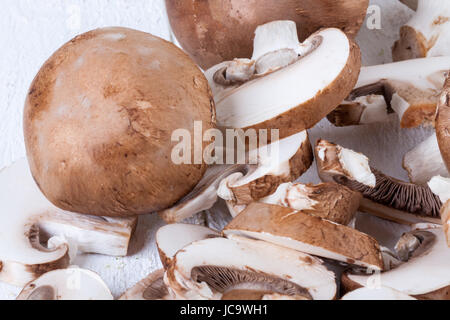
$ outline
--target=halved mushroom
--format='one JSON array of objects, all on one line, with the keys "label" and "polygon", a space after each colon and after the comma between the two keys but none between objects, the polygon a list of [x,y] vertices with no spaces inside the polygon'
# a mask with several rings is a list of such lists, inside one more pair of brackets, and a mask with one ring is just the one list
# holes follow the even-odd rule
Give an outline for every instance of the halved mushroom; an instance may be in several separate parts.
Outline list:
[{"label": "halved mushroom", "polygon": [[[245,203],[260,199],[273,193],[281,183],[295,180],[309,169],[313,161],[313,154],[307,131],[302,132],[266,145],[248,151],[245,160],[247,164],[227,165],[216,165],[209,168],[204,177],[191,193],[181,200],[173,207],[160,212],[160,216],[168,223],[174,223],[179,222],[201,211],[209,209],[216,203],[218,194],[222,198],[232,198]],[[234,183],[227,185],[223,180]]]},{"label": "halved mushroom", "polygon": [[342,285],[345,291],[349,291],[363,287],[371,287],[378,284],[391,288],[418,299],[450,299],[450,276],[448,272],[450,264],[450,251],[447,246],[446,241],[441,228],[426,228],[413,230],[410,234],[418,238],[419,246],[414,250],[415,246],[411,246],[413,253],[409,261],[400,265],[393,269],[386,272],[364,275],[345,272],[342,278]]},{"label": "halved mushroom", "polygon": [[440,176],[436,176],[431,179],[428,185],[433,192],[439,197],[443,204],[441,211],[441,216],[443,227],[447,240],[448,246],[450,247],[450,178],[444,178]]},{"label": "halved mushroom", "polygon": [[418,59],[368,67],[363,67],[356,87],[342,104],[327,116],[328,120],[336,126],[360,125],[388,121],[394,113],[399,117],[402,128],[413,128],[422,124],[433,125],[438,101],[445,79],[445,74],[450,67],[450,56]]},{"label": "halved mushroom", "polygon": [[72,267],[70,268],[51,271],[44,274],[35,280],[27,284],[16,299],[18,300],[113,300],[113,297],[109,289],[99,275],[89,270]]},{"label": "halved mushroom", "polygon": [[169,266],[177,252],[193,242],[211,238],[220,237],[220,233],[209,228],[197,225],[185,224],[173,224],[162,227],[158,230],[156,236],[156,242],[161,260],[165,269]]},{"label": "halved mushroom", "polygon": [[39,190],[30,173],[26,160],[21,160],[0,172],[0,200],[3,205],[2,211],[3,219],[0,225],[0,280],[14,285],[23,286],[30,281],[48,271],[68,267],[71,258],[78,252],[123,256],[127,254],[129,242],[137,221],[137,218],[107,218],[88,216],[66,212],[53,206]]},{"label": "halved mushroom", "polygon": [[322,300],[335,298],[336,292],[336,285],[334,273],[326,269],[321,260],[303,253],[273,245],[266,242],[237,237],[231,239],[221,238],[208,239],[193,243],[177,253],[174,261],[166,272],[165,281],[175,297],[179,299],[221,299],[231,295],[236,299],[243,296],[248,299],[250,294],[257,298],[267,298],[274,294],[279,294],[284,296],[299,297]]},{"label": "halved mushroom", "polygon": [[164,282],[164,270],[161,269],[154,272],[138,283],[133,287],[125,292],[118,300],[170,300],[171,298],[168,290]]},{"label": "halved mushroom", "polygon": [[363,287],[350,292],[343,296],[340,300],[418,300],[410,296],[399,291],[386,287],[371,288]]},{"label": "halved mushroom", "polygon": [[301,211],[274,205],[258,203],[253,203],[233,220],[223,231],[226,236],[233,235],[238,235],[266,241],[281,246],[317,256],[377,270],[383,269],[383,261],[378,243],[372,238],[356,230],[309,214]]},{"label": "halved mushroom", "polygon": [[346,186],[355,191],[361,192],[364,197],[361,202],[360,210],[369,213],[397,222],[409,224],[413,224],[425,221],[435,223],[440,223],[440,209],[442,204],[438,197],[434,194],[428,186],[422,186],[404,182],[386,175],[377,170],[370,167],[368,157],[324,140],[319,140],[315,148],[317,165],[319,175],[323,181],[333,181]]},{"label": "halved mushroom", "polygon": [[448,1],[436,0],[416,0],[415,3],[409,3],[410,7],[416,10],[415,14],[409,22],[400,28],[400,39],[395,44],[392,51],[394,61],[404,60],[417,58],[450,55],[450,4]]},{"label": "halved mushroom", "polygon": [[[258,27],[254,44],[254,54],[252,60],[256,65],[254,73],[249,77],[249,72],[243,73],[241,68],[235,68],[236,64],[242,66],[242,60],[238,60],[222,63],[209,69],[206,74],[214,95],[216,106],[218,126],[228,128],[257,129],[279,129],[281,139],[312,127],[342,102],[352,90],[357,80],[361,63],[360,51],[357,45],[338,29],[324,29],[312,35],[303,43],[299,42],[295,23],[291,21],[275,21]],[[237,69],[245,77],[237,81],[233,71]],[[245,64],[250,68],[254,68],[247,60]]]},{"label": "halved mushroom", "polygon": [[222,181],[219,187],[218,194],[222,199],[233,202],[238,205],[247,204],[273,194],[277,189],[280,184],[287,182],[294,181],[307,171],[312,164],[313,160],[313,154],[312,149],[307,132],[303,132],[296,134],[255,150],[250,151],[249,157],[258,161],[258,165],[250,167],[247,174],[238,173],[231,175]]}]

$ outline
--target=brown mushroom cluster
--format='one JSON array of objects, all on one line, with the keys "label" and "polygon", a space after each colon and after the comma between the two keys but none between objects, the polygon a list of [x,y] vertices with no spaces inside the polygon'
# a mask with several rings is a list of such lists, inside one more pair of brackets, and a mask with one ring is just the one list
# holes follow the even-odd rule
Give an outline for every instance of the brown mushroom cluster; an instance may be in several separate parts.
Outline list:
[{"label": "brown mushroom cluster", "polygon": [[[94,253],[124,257],[140,215],[155,213],[167,224],[156,231],[156,245],[162,266],[121,295],[120,300],[267,300],[450,299],[450,75],[450,44],[447,36],[450,31],[450,6],[441,0],[402,1],[417,12],[410,22],[400,30],[401,39],[393,46],[394,63],[363,68],[360,49],[355,39],[367,10],[369,0],[271,1],[191,1],[165,0],[173,31],[187,54],[170,43],[146,33],[124,28],[104,28],[82,34],[61,47],[43,66],[32,83],[25,103],[24,126],[27,158],[0,172],[0,195],[12,217],[0,226],[0,239],[8,239],[12,246],[0,247],[0,281],[24,287],[17,299],[36,300],[85,299],[114,299],[106,284],[94,272],[69,266],[78,253]],[[422,126],[436,134],[404,156],[403,165],[411,181],[401,181],[375,168],[367,156],[336,141],[310,141],[310,131],[325,119],[338,127],[375,124],[393,120],[405,131]],[[210,131],[219,132],[278,132],[278,138],[257,139],[256,147],[244,138],[244,163],[210,163],[198,157],[210,144],[189,139],[187,163],[174,163],[174,131],[194,136]],[[308,182],[305,173],[316,167],[321,183]],[[65,285],[74,272],[81,283],[75,290]],[[222,146],[220,159],[238,151],[235,147]],[[212,225],[219,206],[226,225]],[[197,214],[204,214],[204,225],[189,223]]]}]

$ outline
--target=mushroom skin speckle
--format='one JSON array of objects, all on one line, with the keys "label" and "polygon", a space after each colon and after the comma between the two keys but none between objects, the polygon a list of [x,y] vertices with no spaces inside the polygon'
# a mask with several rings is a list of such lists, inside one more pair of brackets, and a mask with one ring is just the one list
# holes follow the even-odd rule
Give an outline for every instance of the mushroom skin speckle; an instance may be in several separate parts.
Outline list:
[{"label": "mushroom skin speckle", "polygon": [[59,49],[43,66],[32,83],[26,101],[24,113],[24,131],[27,153],[32,173],[41,190],[52,203],[65,210],[86,214],[117,217],[146,214],[167,208],[184,196],[198,183],[206,169],[206,163],[177,165],[171,159],[172,150],[177,143],[171,141],[173,132],[178,129],[185,129],[194,137],[194,121],[200,121],[205,131],[215,126],[215,109],[208,83],[201,71],[187,55],[174,45],[150,34],[129,29],[116,27],[94,30],[78,36]]},{"label": "mushroom skin speckle", "polygon": [[166,0],[166,6],[172,28],[178,40],[184,48],[202,68],[207,69],[213,65],[239,57],[245,57],[250,58],[252,54],[252,44],[255,30],[258,26],[268,22],[282,19],[295,21],[298,27],[298,35],[302,41],[310,35],[321,28],[328,27],[340,28],[350,36],[355,37],[364,21],[369,2],[368,0],[343,0],[339,1],[329,0],[251,0],[244,1],[226,0],[189,1],[179,0]]}]

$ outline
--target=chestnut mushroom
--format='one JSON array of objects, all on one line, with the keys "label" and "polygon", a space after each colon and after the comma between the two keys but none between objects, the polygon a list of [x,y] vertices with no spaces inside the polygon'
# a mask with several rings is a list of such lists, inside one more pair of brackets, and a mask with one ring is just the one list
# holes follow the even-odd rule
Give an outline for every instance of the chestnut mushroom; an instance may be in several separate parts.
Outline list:
[{"label": "chestnut mushroom", "polygon": [[[175,130],[182,129],[194,137],[194,122],[200,122],[204,131],[214,127],[214,105],[208,83],[201,71],[187,55],[174,45],[150,34],[125,28],[115,27],[94,30],[78,36],[63,46],[44,64],[31,85],[24,109],[24,130],[27,153],[32,173],[41,190],[52,203],[62,209],[83,214],[118,217],[146,214],[167,208],[191,191],[200,180],[206,169],[205,161],[177,164],[170,158],[175,144],[172,139]],[[194,146],[195,139],[191,139],[192,151],[202,146],[201,142]]]}]

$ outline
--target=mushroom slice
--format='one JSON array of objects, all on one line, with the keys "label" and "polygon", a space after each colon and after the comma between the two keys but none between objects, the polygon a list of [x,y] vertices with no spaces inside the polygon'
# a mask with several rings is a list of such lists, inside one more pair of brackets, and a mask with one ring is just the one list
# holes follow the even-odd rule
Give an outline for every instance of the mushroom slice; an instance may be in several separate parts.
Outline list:
[{"label": "mushroom slice", "polygon": [[35,280],[27,284],[18,296],[16,300],[113,300],[113,297],[109,289],[99,275],[89,270],[72,267],[70,268],[51,271],[44,274]]},{"label": "mushroom slice", "polygon": [[445,79],[445,73],[450,67],[450,56],[418,59],[362,68],[358,82],[355,88],[343,103],[327,116],[328,120],[336,126],[360,125],[388,121],[394,113],[398,115],[402,128],[413,128],[422,124],[433,125],[438,101]]},{"label": "mushroom slice", "polygon": [[434,134],[407,153],[405,155],[403,159],[403,166],[408,173],[411,182],[418,184],[424,185],[433,177],[439,175],[449,177],[448,171],[441,155],[436,134]]},{"label": "mushroom slice", "polygon": [[245,165],[215,165],[209,167],[199,184],[187,195],[172,207],[162,211],[159,214],[163,220],[169,223],[175,223],[180,222],[195,215],[197,213],[212,208],[217,201],[217,193],[220,182],[225,178],[230,175],[237,172],[247,172],[249,168]]},{"label": "mushroom slice", "polygon": [[213,67],[206,72],[206,76],[211,86],[216,104],[217,120],[218,126],[228,128],[255,129],[279,129],[281,139],[312,127],[343,101],[356,84],[361,63],[360,51],[357,45],[340,30],[332,28],[322,30],[313,34],[303,43],[299,42],[295,23],[291,21],[274,21],[257,28],[255,37],[253,60],[256,64],[254,76],[245,83],[233,83],[224,78],[228,73],[227,69],[236,63],[226,62]]},{"label": "mushroom slice", "polygon": [[450,55],[450,4],[448,1],[436,0],[417,0],[417,4],[411,3],[412,8],[416,7],[416,13],[408,23],[400,28],[400,38],[395,44],[392,51],[394,61],[406,60],[417,58]]},{"label": "mushroom slice", "polygon": [[322,261],[309,255],[260,241],[237,237],[231,239],[217,238],[204,240],[190,244],[178,253],[166,273],[165,281],[175,297],[181,299],[203,299],[217,300],[223,298],[232,291],[235,296],[236,290],[260,292],[266,295],[276,294],[295,297],[301,296],[309,299],[322,300],[329,300],[335,297],[337,288],[334,273],[330,271],[324,266]]},{"label": "mushroom slice", "polygon": [[[0,172],[0,199],[3,204],[2,213],[4,217],[0,230],[0,280],[18,286],[22,286],[44,273],[56,269],[64,268],[69,265],[70,259],[76,252],[95,253],[122,256],[126,255],[130,239],[136,224],[136,218],[107,218],[87,216],[66,212],[57,208],[49,202],[41,192],[31,176],[26,160],[21,160]],[[48,244],[44,245],[48,239]]]},{"label": "mushroom slice", "polygon": [[156,242],[161,260],[165,268],[167,268],[178,251],[182,249],[193,242],[210,238],[221,237],[220,233],[209,228],[197,225],[185,224],[173,224],[162,227],[157,231],[156,238]]},{"label": "mushroom slice", "polygon": [[428,186],[422,186],[400,181],[384,174],[377,170],[370,167],[368,157],[324,140],[319,140],[315,148],[317,164],[319,175],[323,181],[333,181],[346,186],[355,191],[361,192],[364,196],[360,206],[360,210],[383,218],[401,223],[410,224],[414,224],[425,221],[433,223],[440,223],[440,214],[441,202]]},{"label": "mushroom slice", "polygon": [[168,290],[164,282],[164,270],[161,269],[154,272],[138,283],[133,287],[124,293],[118,300],[170,300],[171,298]]},{"label": "mushroom slice", "polygon": [[[360,287],[372,287],[375,285],[382,285],[388,287],[419,299],[449,299],[450,277],[448,271],[450,264],[450,252],[441,228],[422,229],[421,231],[429,234],[435,240],[431,242],[431,246],[423,253],[415,256],[410,260],[389,271],[380,273],[364,275],[359,275],[348,273],[344,273],[342,280],[342,284],[345,290],[353,290]],[[425,245],[430,246],[430,241],[427,241]]]},{"label": "mushroom slice", "polygon": [[418,300],[408,295],[393,289],[385,287],[371,288],[363,287],[350,292],[343,296],[340,300]]},{"label": "mushroom slice", "polygon": [[235,204],[240,205],[247,204],[273,194],[277,189],[280,184],[296,180],[298,178],[309,169],[313,162],[313,154],[307,131],[302,132],[277,141],[249,152],[249,159],[257,160],[258,164],[250,166],[247,174],[238,173],[231,175],[222,181],[218,190],[218,196],[227,201],[231,201]]},{"label": "mushroom slice", "polygon": [[442,156],[445,164],[450,173],[450,108],[450,74],[447,78],[439,103],[437,112],[436,121],[436,128],[437,138]]},{"label": "mushroom slice", "polygon": [[441,216],[443,227],[447,240],[448,245],[450,248],[450,179],[439,176],[436,176],[431,179],[428,185],[433,192],[438,195],[440,199],[444,205],[441,209]]},{"label": "mushroom slice", "polygon": [[266,241],[281,246],[321,257],[369,268],[380,270],[383,268],[383,261],[378,243],[372,238],[354,229],[299,211],[279,206],[259,203],[253,203],[233,220],[223,231],[225,235],[238,235]]}]

